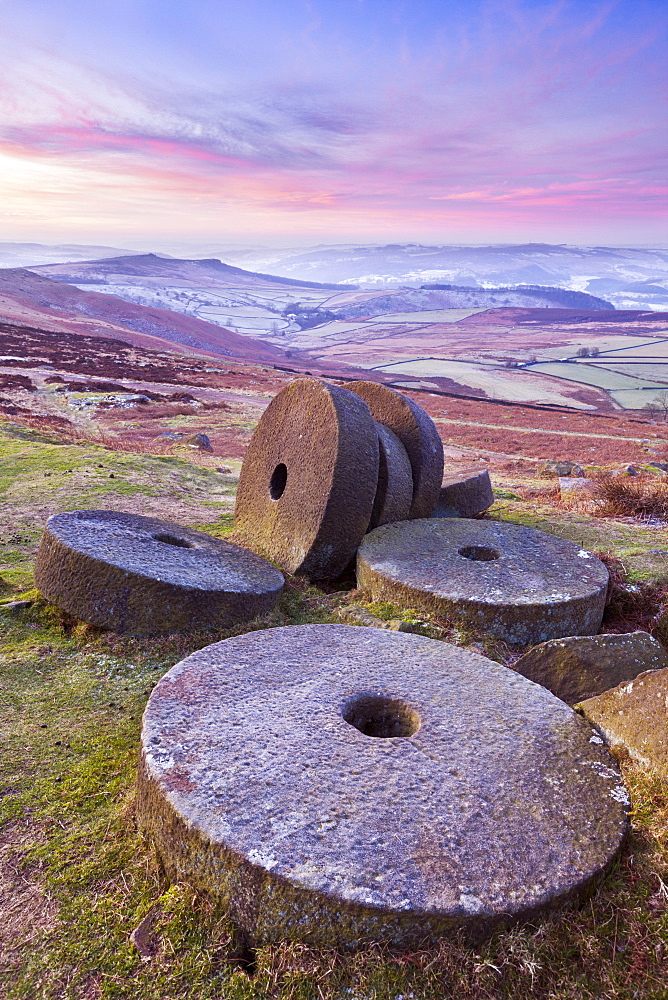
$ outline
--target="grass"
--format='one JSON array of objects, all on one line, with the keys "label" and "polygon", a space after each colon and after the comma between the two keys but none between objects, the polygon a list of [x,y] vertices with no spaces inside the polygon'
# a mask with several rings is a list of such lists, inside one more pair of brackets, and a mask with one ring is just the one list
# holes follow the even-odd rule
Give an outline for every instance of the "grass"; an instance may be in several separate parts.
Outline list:
[{"label": "grass", "polygon": [[668,516],[668,483],[662,478],[658,480],[656,476],[641,475],[630,477],[600,477],[595,480],[592,489],[592,495],[598,507],[598,513],[602,516],[624,516],[636,518],[667,520]]},{"label": "grass", "polygon": [[[152,686],[163,673],[191,651],[236,632],[287,624],[338,621],[337,608],[355,602],[382,620],[419,620],[450,642],[484,644],[484,638],[453,629],[450,623],[381,601],[368,604],[355,591],[324,590],[291,580],[276,611],[238,630],[144,640],[118,636],[79,622],[43,601],[36,592],[7,585],[0,600],[27,599],[33,604],[18,614],[0,606],[0,736],[4,749],[0,764],[0,995],[7,1000],[328,1000],[399,1000],[664,1000],[668,992],[668,784],[621,753],[617,754],[633,801],[632,833],[618,865],[588,903],[507,931],[475,947],[454,939],[432,948],[399,955],[372,947],[353,955],[295,945],[260,948],[253,957],[240,951],[232,928],[214,900],[197,894],[186,884],[166,885],[150,848],[136,830],[133,800],[141,715]],[[0,436],[9,466],[2,482],[13,503],[33,502],[36,482],[72,509],[83,501],[67,470],[80,461],[91,471],[85,496],[93,502],[111,467],[123,478],[147,474],[169,503],[173,472],[186,489],[205,491],[220,478],[184,462],[58,445],[30,431]],[[537,514],[533,503],[498,498],[494,515],[547,521],[562,516],[547,505]],[[29,565],[40,524],[21,527],[6,566]],[[228,510],[202,506],[203,518],[195,526],[225,538],[232,526]],[[617,549],[642,548],[646,528],[610,525]],[[594,517],[563,521],[572,531],[595,532]],[[638,603],[645,609],[647,594],[638,587]],[[623,571],[619,569],[619,594],[626,593]],[[139,950],[129,939],[139,925]]]}]

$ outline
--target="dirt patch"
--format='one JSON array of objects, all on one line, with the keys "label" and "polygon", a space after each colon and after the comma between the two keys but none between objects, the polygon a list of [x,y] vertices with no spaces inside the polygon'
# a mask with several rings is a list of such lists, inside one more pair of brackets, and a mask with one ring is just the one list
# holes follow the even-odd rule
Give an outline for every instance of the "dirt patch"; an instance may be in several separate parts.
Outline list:
[{"label": "dirt patch", "polygon": [[21,860],[22,849],[34,843],[37,830],[20,819],[5,825],[0,832],[0,972],[12,975],[24,962],[28,950],[34,947],[43,935],[54,929],[57,921],[57,907],[40,881],[38,868],[25,865]]}]

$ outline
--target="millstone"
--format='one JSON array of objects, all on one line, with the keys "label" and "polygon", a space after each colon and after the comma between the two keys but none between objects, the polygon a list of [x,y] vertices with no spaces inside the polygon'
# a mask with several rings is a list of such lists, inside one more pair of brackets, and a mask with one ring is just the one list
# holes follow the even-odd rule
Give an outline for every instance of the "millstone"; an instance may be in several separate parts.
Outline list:
[{"label": "millstone", "polygon": [[35,563],[35,583],[45,597],[79,619],[121,633],[149,635],[222,628],[251,619],[274,606],[285,583],[282,575],[271,563],[241,547],[200,532],[155,518],[105,510],[101,511],[77,511],[54,515],[48,520]]},{"label": "millstone", "polygon": [[385,599],[461,619],[480,631],[484,631],[514,644],[539,643],[557,637],[595,634],[601,626],[607,591],[608,571],[600,560],[567,540],[515,524],[467,519],[440,519],[434,518],[381,526],[366,536],[357,554],[357,585],[376,599]]},{"label": "millstone", "polygon": [[438,503],[444,466],[443,447],[438,431],[428,414],[413,400],[383,385],[374,382],[358,381],[347,384],[347,388],[362,398],[367,404],[375,420],[389,428],[402,442],[407,452],[412,467],[413,485],[413,497],[410,513],[410,518],[425,518],[431,515]]},{"label": "millstone", "polygon": [[413,494],[412,470],[406,450],[397,436],[385,426],[376,422],[379,445],[379,468],[377,488],[368,530],[389,522],[403,520],[409,517]]},{"label": "millstone", "polygon": [[404,946],[436,939],[459,927],[478,937],[504,923],[581,896],[591,889],[618,852],[626,831],[626,797],[615,762],[584,720],[543,688],[486,658],[426,637],[344,625],[306,625],[258,631],[205,647],[173,667],[154,688],[144,715],[137,806],[140,824],[153,840],[168,875],[218,896],[254,945],[287,939],[352,947],[369,940]]},{"label": "millstone", "polygon": [[257,426],[244,459],[237,494],[234,524],[242,537],[289,572],[322,579],[337,577],[349,564],[369,524],[377,486],[379,458],[378,434],[368,408],[356,394],[312,378],[292,382],[271,401]]}]

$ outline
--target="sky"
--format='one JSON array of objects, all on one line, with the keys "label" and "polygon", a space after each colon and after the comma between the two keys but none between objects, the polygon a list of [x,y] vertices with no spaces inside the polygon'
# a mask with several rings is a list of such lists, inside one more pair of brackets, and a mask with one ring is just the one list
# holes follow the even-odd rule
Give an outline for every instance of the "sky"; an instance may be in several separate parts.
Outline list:
[{"label": "sky", "polygon": [[668,5],[659,0],[244,0],[0,0],[0,240],[101,243],[148,248],[169,240],[284,245],[344,242],[514,243],[531,242],[631,245],[666,244],[666,86]]}]

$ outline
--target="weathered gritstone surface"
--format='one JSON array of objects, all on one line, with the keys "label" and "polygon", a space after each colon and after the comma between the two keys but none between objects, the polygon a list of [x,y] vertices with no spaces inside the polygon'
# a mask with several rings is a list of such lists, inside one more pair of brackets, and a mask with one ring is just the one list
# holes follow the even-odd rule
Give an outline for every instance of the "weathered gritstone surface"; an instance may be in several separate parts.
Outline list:
[{"label": "weathered gritstone surface", "polygon": [[477,629],[514,644],[537,643],[564,636],[596,634],[602,622],[609,574],[600,560],[572,543],[552,535],[513,524],[467,519],[445,519],[435,518],[384,525],[367,534],[357,554],[357,585],[375,600],[385,599],[461,619]]},{"label": "weathered gritstone surface", "polygon": [[280,564],[286,571],[321,580],[338,576],[350,562],[368,526],[376,494],[379,462],[378,433],[368,408],[356,394],[311,378],[293,382],[275,397],[265,411],[255,431],[242,466],[235,509],[235,525],[240,535],[258,550]]},{"label": "weathered gritstone surface", "polygon": [[445,475],[441,486],[438,503],[433,516],[438,517],[473,517],[487,510],[495,502],[488,470],[473,467],[459,472]]},{"label": "weathered gritstone surface", "polygon": [[565,702],[572,705],[600,694],[619,684],[633,679],[643,672],[668,667],[668,654],[658,640],[642,630],[631,633],[588,636],[574,636],[551,640],[533,647],[516,662],[513,668],[524,676],[546,687]]},{"label": "weathered gritstone surface", "polygon": [[377,488],[368,530],[388,522],[404,520],[409,517],[413,494],[412,470],[406,450],[397,436],[385,426],[376,422],[379,445],[379,468]]},{"label": "weathered gritstone surface", "polygon": [[578,709],[590,723],[597,727],[612,745],[620,744],[626,747],[631,755],[663,776],[668,779],[668,668],[644,672],[633,680],[619,685],[596,697],[588,699],[578,705]]},{"label": "weathered gritstone surface", "polygon": [[412,467],[413,487],[413,497],[410,512],[410,518],[430,517],[438,502],[444,466],[443,445],[435,425],[431,418],[416,402],[388,387],[374,382],[358,381],[347,383],[347,388],[358,395],[368,406],[374,419],[387,427],[400,439],[406,450]]},{"label": "weathered gritstone surface", "polygon": [[123,634],[151,635],[205,630],[245,622],[272,608],[282,592],[284,577],[271,563],[241,547],[173,523],[154,518],[105,510],[101,511],[77,511],[55,515],[48,520],[36,559],[35,583],[45,597],[79,619]]},{"label": "weathered gritstone surface", "polygon": [[425,637],[343,625],[305,625],[254,632],[206,647],[174,666],[153,689],[144,717],[137,806],[140,825],[149,834],[170,877],[192,884],[219,897],[254,945],[287,939],[349,947],[376,940],[402,947],[436,939],[459,927],[474,937],[590,891],[620,849],[627,828],[626,797],[616,765],[599,738],[581,718],[542,687],[478,655]]}]

